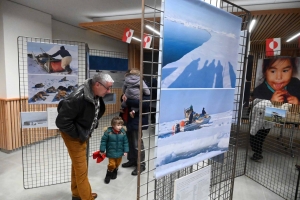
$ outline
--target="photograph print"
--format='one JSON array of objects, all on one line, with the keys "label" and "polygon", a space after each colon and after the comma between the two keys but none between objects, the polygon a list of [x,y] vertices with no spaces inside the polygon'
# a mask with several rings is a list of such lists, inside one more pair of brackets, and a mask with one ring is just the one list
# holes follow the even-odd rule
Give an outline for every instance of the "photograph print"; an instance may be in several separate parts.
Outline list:
[{"label": "photograph print", "polygon": [[157,143],[156,157],[157,155],[155,177],[159,178],[166,175],[204,160],[226,152],[228,149],[232,117],[232,110],[234,89],[184,89],[180,90],[165,90],[161,91],[159,126],[158,136],[156,141]]},{"label": "photograph print", "polygon": [[28,77],[28,103],[31,104],[58,104],[59,102],[60,101],[64,99],[72,92],[78,87],[78,78],[77,76],[55,75],[50,74],[48,75],[35,75],[29,74]]},{"label": "photograph print", "polygon": [[162,62],[162,79],[161,88],[235,88],[236,72],[238,61],[238,57],[241,23],[241,18],[233,15],[215,7],[205,2],[197,0],[179,0],[175,3],[171,0],[165,0],[164,25],[163,55]]},{"label": "photograph print", "polygon": [[270,122],[278,123],[283,124],[286,120],[286,116],[287,110],[283,109],[276,108],[272,107],[266,107],[265,112],[264,120]]},{"label": "photograph print", "polygon": [[214,157],[228,150],[233,111],[235,86],[236,82],[241,24],[241,18],[233,15],[202,1],[194,0],[181,0],[175,1],[165,0],[163,43],[162,68],[160,102],[159,125],[157,137],[156,164],[155,177],[159,178],[204,160]]},{"label": "photograph print", "polygon": [[28,70],[28,74],[47,74],[74,75],[78,76],[78,46],[74,45],[59,44],[41,43],[31,42],[27,42],[27,56]]},{"label": "photograph print", "polygon": [[259,59],[257,63],[256,76],[255,87],[253,93],[255,98],[263,99],[268,100],[299,105],[300,103],[300,72],[300,57],[293,57],[280,56],[272,58]]},{"label": "photograph print", "polygon": [[33,128],[48,127],[47,114],[47,112],[21,112],[21,127],[24,128]]}]

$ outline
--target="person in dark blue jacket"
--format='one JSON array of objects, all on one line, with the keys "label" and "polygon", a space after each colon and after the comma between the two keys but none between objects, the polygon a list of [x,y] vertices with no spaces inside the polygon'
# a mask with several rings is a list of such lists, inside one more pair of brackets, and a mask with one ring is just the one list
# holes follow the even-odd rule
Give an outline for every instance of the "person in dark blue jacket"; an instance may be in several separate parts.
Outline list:
[{"label": "person in dark blue jacket", "polygon": [[61,63],[61,67],[70,74],[72,73],[72,68],[71,70],[70,64],[72,60],[72,57],[70,53],[66,50],[64,46],[61,46],[59,51],[58,51],[54,54],[49,56],[51,57],[55,57],[59,55],[62,57]]},{"label": "person in dark blue jacket", "polygon": [[129,151],[128,142],[127,135],[126,137],[126,132],[123,127],[124,122],[123,122],[122,118],[118,116],[119,117],[114,117],[111,121],[111,126],[113,127],[108,127],[104,133],[101,140],[100,150],[100,154],[102,154],[106,151],[106,157],[110,158],[109,159],[109,162],[107,171],[105,179],[105,183],[109,183],[111,178],[112,179],[116,179],[117,177],[118,168],[122,160],[122,155],[126,156],[128,151]]},{"label": "person in dark blue jacket", "polygon": [[[129,144],[129,151],[127,156],[128,162],[122,164],[122,167],[127,168],[125,167],[130,167],[135,166],[135,169],[131,172],[133,173],[130,174],[135,175],[139,174],[137,166],[139,164],[138,161],[138,149],[139,119],[139,113],[137,112],[134,116],[134,118],[128,117],[127,128],[127,136]],[[140,166],[140,172],[141,172],[145,171],[146,167],[145,166],[145,154],[143,140],[142,138],[141,141],[141,145]],[[142,110],[139,110],[139,112],[145,113],[149,112],[149,104],[150,96],[143,95],[143,100],[148,100],[148,102],[143,101],[142,106]],[[127,99],[125,95],[123,95],[123,100],[127,102],[126,103],[128,107],[139,107],[139,101],[141,100],[131,99]],[[148,116],[149,115],[146,114],[142,115],[142,126],[140,131],[141,135],[141,139],[143,134],[142,135],[142,130],[147,130],[148,128]]]}]

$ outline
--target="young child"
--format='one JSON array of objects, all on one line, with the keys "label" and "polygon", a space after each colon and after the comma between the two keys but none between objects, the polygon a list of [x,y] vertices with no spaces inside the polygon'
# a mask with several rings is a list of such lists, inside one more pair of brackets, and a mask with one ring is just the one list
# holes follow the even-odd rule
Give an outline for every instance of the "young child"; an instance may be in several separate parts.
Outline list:
[{"label": "young child", "polygon": [[277,57],[279,58],[268,59],[264,59],[263,68],[264,82],[262,83],[254,89],[254,99],[256,98],[293,104],[299,104],[300,96],[300,80],[292,75],[297,74],[297,69],[295,61],[295,58],[283,57]]},{"label": "young child", "polygon": [[[133,69],[131,70],[125,74],[125,80],[123,86],[123,92],[125,95],[127,99],[140,99],[140,71],[136,69]],[[143,94],[146,95],[150,95],[150,91],[148,87],[144,81],[143,82]],[[139,108],[133,107],[131,107],[130,115],[133,119],[135,113],[138,112]],[[127,106],[125,101],[123,101],[121,105],[123,110]]]},{"label": "young child", "polygon": [[109,159],[108,169],[106,174],[105,181],[108,184],[110,181],[110,179],[115,179],[117,178],[117,174],[118,168],[122,160],[122,155],[126,156],[129,151],[128,139],[127,138],[126,133],[123,127],[123,123],[124,123],[121,117],[114,117],[111,122],[112,127],[108,127],[105,131],[103,136],[102,137],[100,147],[100,154],[106,152],[106,157],[110,158]]}]

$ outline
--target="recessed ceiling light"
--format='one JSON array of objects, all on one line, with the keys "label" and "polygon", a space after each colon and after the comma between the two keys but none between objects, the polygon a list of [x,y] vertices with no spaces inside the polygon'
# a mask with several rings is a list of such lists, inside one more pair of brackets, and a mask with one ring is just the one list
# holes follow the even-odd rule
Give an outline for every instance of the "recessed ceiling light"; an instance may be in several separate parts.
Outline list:
[{"label": "recessed ceiling light", "polygon": [[136,40],[140,42],[141,42],[141,39],[134,37],[131,38],[135,40]]},{"label": "recessed ceiling light", "polygon": [[289,42],[294,39],[298,36],[300,35],[300,33],[297,34],[293,36],[289,39],[285,42]]},{"label": "recessed ceiling light", "polygon": [[146,29],[147,28],[152,31],[156,33],[158,35],[160,35],[160,33],[156,30],[148,25],[146,25]]},{"label": "recessed ceiling light", "polygon": [[249,31],[250,32],[251,32],[256,22],[255,18],[254,20],[253,18],[250,24]]}]

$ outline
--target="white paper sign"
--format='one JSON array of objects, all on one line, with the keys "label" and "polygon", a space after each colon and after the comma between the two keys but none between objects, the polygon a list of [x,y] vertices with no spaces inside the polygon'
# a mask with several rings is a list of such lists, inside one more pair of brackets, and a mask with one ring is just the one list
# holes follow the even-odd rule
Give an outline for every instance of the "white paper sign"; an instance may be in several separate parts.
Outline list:
[{"label": "white paper sign", "polygon": [[196,200],[194,199],[201,200],[208,200],[209,198],[210,190],[209,192],[210,186],[210,179],[211,175],[210,174],[211,170],[211,166],[206,167],[179,179],[175,180],[174,185],[174,200]]},{"label": "white paper sign", "polygon": [[48,107],[47,109],[48,125],[48,129],[58,129],[58,128],[55,123],[55,121],[57,117],[58,114],[57,109],[56,107]]}]

